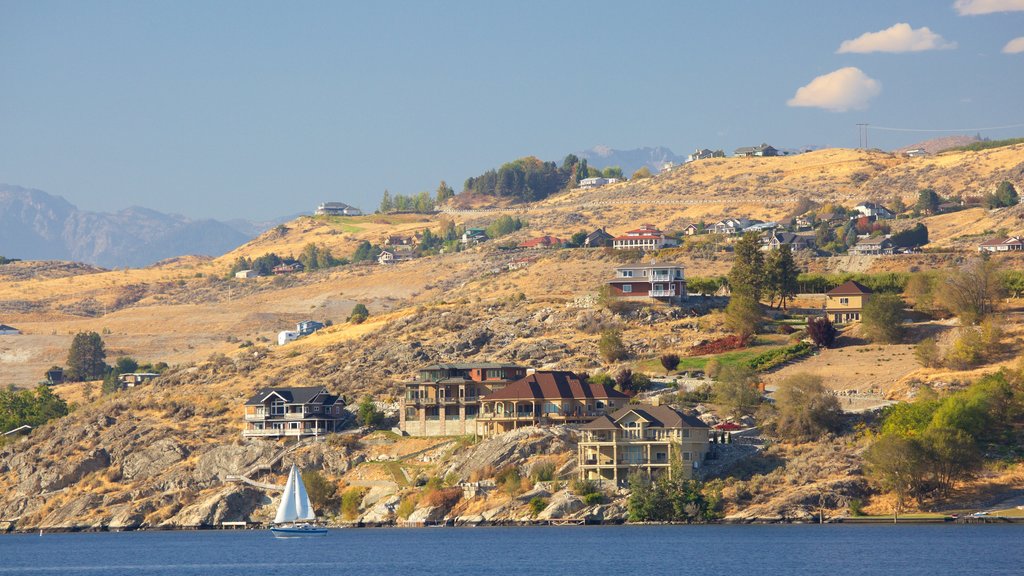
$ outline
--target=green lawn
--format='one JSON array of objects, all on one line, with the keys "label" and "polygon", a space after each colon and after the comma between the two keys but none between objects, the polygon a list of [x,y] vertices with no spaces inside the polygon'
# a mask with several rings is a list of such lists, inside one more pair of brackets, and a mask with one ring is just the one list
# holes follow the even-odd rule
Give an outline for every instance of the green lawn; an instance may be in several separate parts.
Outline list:
[{"label": "green lawn", "polygon": [[[717,359],[722,367],[738,365],[749,361],[758,355],[772,349],[784,347],[787,343],[787,335],[761,335],[756,338],[753,346],[746,348],[731,351],[720,354],[688,357],[682,357],[676,372],[682,372],[694,370],[704,370],[706,363],[711,359]],[[652,358],[636,362],[636,367],[638,371],[663,375],[665,371],[660,362],[660,358]]]},{"label": "green lawn", "polygon": [[363,228],[352,223],[357,217],[335,216],[313,216],[314,219],[321,221],[343,232],[350,233],[361,232]]}]

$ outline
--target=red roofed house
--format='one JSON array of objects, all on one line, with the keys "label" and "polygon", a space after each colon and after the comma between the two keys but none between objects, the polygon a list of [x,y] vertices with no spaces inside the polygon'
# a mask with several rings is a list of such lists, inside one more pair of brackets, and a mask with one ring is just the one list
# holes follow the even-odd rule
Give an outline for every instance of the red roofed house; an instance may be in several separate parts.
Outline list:
[{"label": "red roofed house", "polygon": [[686,284],[684,276],[683,267],[678,265],[653,265],[633,265],[616,268],[616,277],[608,282],[614,296],[622,298],[643,298],[666,299],[671,301],[686,300],[687,296]]},{"label": "red roofed house", "polygon": [[851,280],[826,292],[825,312],[833,323],[843,323],[860,320],[860,315],[864,305],[873,293],[870,289],[854,280]]},{"label": "red roofed house", "polygon": [[580,424],[589,422],[626,404],[629,400],[626,395],[606,385],[587,383],[574,373],[566,371],[537,371],[481,398],[478,425],[484,436],[492,436],[526,426],[560,424]]},{"label": "red roofed house", "polygon": [[698,418],[677,411],[669,407],[644,404],[630,404],[608,415],[602,416],[581,427],[582,437],[578,445],[578,466],[581,479],[614,481],[617,485],[624,485],[633,471],[640,471],[652,478],[673,472],[672,464],[677,461],[683,465],[679,470],[690,479],[710,450],[708,426]]},{"label": "red roofed house", "polygon": [[541,237],[529,239],[519,244],[519,248],[524,248],[543,249],[556,247],[563,244],[563,240],[559,239],[560,238],[545,235]]},{"label": "red roofed house", "polygon": [[671,246],[677,246],[678,242],[674,239],[666,237],[663,232],[654,226],[649,224],[644,224],[637,229],[629,231],[624,235],[620,236],[614,238],[612,244],[614,249],[655,250]]},{"label": "red roofed house", "polygon": [[981,243],[978,247],[979,252],[986,251],[991,252],[1019,251],[1024,250],[1024,239],[1017,236],[1012,236],[1004,239],[998,238],[991,239]]}]

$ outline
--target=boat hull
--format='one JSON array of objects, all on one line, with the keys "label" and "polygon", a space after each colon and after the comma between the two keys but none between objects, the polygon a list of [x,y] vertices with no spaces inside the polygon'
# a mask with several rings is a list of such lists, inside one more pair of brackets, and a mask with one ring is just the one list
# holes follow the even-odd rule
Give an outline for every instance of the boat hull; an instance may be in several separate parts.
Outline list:
[{"label": "boat hull", "polygon": [[326,536],[328,532],[327,528],[305,525],[289,526],[272,527],[271,532],[277,538],[292,538],[307,537]]}]

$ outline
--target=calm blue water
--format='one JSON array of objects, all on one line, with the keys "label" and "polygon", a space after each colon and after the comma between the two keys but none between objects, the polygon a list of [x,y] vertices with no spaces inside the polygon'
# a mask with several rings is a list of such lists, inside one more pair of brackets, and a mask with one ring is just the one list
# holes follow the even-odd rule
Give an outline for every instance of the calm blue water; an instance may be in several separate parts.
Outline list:
[{"label": "calm blue water", "polygon": [[152,532],[0,536],[0,574],[196,575],[211,576],[430,574],[450,576],[498,574],[570,576],[574,575],[685,574],[745,576],[754,574],[791,575],[941,575],[958,573],[1024,575],[1024,527],[1011,525],[935,526],[770,525],[764,526],[555,527],[509,528],[365,529],[333,530],[326,538],[277,540],[264,531]]}]

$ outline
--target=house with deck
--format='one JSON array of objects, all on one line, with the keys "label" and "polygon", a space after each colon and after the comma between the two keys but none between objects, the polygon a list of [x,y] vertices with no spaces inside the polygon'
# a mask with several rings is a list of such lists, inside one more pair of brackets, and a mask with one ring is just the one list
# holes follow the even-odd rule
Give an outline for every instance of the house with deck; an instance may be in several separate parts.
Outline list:
[{"label": "house with deck", "polygon": [[875,236],[861,239],[853,246],[849,250],[850,254],[861,255],[892,255],[896,249],[888,236]]},{"label": "house with deck", "polygon": [[757,223],[746,218],[727,218],[712,225],[708,230],[709,233],[729,235],[739,234],[752,225]]},{"label": "house with deck", "polygon": [[360,216],[364,214],[359,208],[340,202],[324,202],[319,205],[315,211],[315,215],[342,216]]},{"label": "house with deck", "polygon": [[378,256],[377,260],[379,265],[393,265],[411,259],[410,253],[401,251],[394,249],[384,249]]},{"label": "house with deck", "polygon": [[279,438],[288,437],[305,437],[322,435],[340,430],[344,419],[343,410],[345,404],[344,399],[337,395],[330,394],[326,387],[297,387],[295,388],[265,388],[260,390],[245,403],[243,437]]},{"label": "house with deck", "polygon": [[863,202],[855,206],[851,215],[851,219],[857,219],[861,217],[866,217],[872,220],[885,219],[891,219],[895,218],[895,214],[885,207],[880,204],[873,202]]},{"label": "house with deck", "polygon": [[692,153],[687,156],[686,162],[689,163],[699,160],[708,159],[713,158],[715,154],[714,151],[704,148],[706,149],[697,149]]},{"label": "house with deck", "polygon": [[133,388],[159,376],[159,373],[143,372],[137,372],[135,373],[126,373],[118,375],[118,384],[121,389]]},{"label": "house with deck", "polygon": [[734,150],[734,156],[739,157],[771,157],[778,156],[779,154],[778,150],[771,146],[763,142],[761,145],[740,147]]},{"label": "house with deck", "polygon": [[630,404],[597,418],[581,427],[582,436],[578,445],[578,462],[579,478],[586,480],[606,480],[623,487],[632,472],[641,472],[652,478],[677,472],[690,479],[694,476],[710,450],[709,426],[698,418],[678,411],[668,406],[644,404]]},{"label": "house with deck", "polygon": [[655,250],[678,245],[678,241],[673,238],[668,237],[660,230],[656,226],[649,224],[645,224],[636,229],[631,230],[620,236],[615,237],[612,244],[614,249],[629,250]]},{"label": "house with deck", "polygon": [[481,434],[491,436],[528,426],[563,424],[585,424],[609,412],[617,410],[628,402],[628,396],[607,385],[589,383],[575,373],[566,371],[537,371],[483,397],[480,401],[480,411],[477,422]]},{"label": "house with deck", "polygon": [[1011,252],[1024,250],[1024,239],[1018,236],[1011,236],[1006,238],[995,238],[985,241],[978,245],[978,252]]},{"label": "house with deck", "polygon": [[873,295],[872,291],[862,284],[853,280],[850,280],[826,292],[825,312],[832,322],[838,324],[860,320],[863,307]]},{"label": "house with deck", "polygon": [[430,365],[420,369],[415,379],[399,384],[397,392],[400,406],[399,427],[403,433],[414,436],[435,436],[479,434],[478,421],[481,398],[485,395],[500,390],[509,384],[526,376],[527,368],[519,365],[502,363],[462,363]]},{"label": "house with deck", "polygon": [[679,265],[655,264],[646,265],[638,264],[618,267],[615,270],[615,277],[608,281],[612,295],[621,298],[646,298],[671,301],[682,301],[687,299],[686,284],[683,267]]}]

